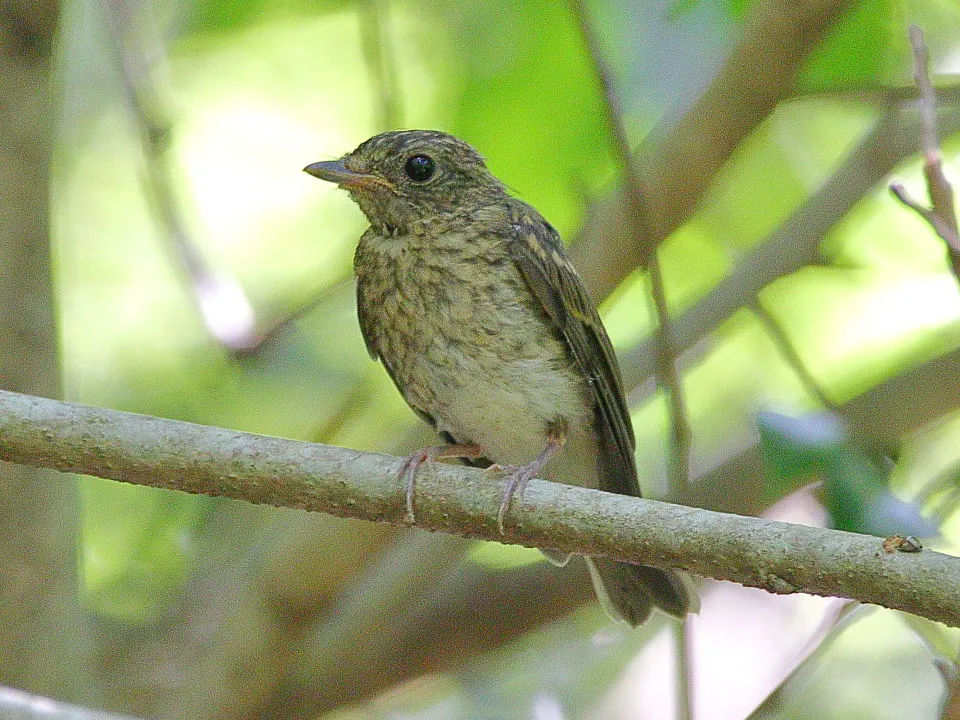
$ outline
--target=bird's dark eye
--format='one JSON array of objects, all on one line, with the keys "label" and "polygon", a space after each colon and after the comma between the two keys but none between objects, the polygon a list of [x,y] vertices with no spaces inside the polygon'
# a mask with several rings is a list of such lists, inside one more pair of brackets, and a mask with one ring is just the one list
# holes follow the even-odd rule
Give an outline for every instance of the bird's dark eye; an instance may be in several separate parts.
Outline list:
[{"label": "bird's dark eye", "polygon": [[435,171],[435,163],[428,155],[414,155],[407,160],[404,167],[405,172],[410,179],[416,182],[424,182],[430,179],[433,175]]}]

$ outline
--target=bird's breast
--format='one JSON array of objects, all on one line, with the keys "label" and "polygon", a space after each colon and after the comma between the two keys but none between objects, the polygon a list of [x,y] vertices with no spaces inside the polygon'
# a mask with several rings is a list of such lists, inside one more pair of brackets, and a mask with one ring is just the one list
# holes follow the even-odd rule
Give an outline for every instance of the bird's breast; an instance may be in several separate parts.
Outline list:
[{"label": "bird's breast", "polygon": [[357,252],[356,265],[361,306],[365,307],[365,331],[409,403],[437,418],[441,429],[449,431],[459,442],[476,442],[488,450],[491,460],[505,464],[527,463],[543,449],[547,427],[560,421],[574,433],[590,428],[592,413],[585,382],[550,321],[528,289],[501,239],[451,234],[431,239],[365,236]]}]

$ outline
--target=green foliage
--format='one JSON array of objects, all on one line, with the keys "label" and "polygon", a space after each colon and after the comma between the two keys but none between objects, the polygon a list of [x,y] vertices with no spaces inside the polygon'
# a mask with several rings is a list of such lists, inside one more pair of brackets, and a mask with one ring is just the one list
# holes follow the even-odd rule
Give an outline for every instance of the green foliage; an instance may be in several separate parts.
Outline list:
[{"label": "green foliage", "polygon": [[89,477],[83,484],[83,498],[85,506],[83,541],[83,587],[86,601],[105,616],[135,625],[150,621],[176,601],[192,550],[189,529],[202,522],[207,510],[215,507],[215,503],[205,498],[188,500],[177,494],[136,486],[125,486]]},{"label": "green foliage", "polygon": [[518,195],[537,207],[566,236],[573,231],[583,212],[584,204],[615,171],[600,90],[574,18],[562,4],[544,0],[506,4],[470,3],[448,12],[453,45],[457,50],[459,81],[449,130],[481,148],[491,167]]},{"label": "green foliage", "polygon": [[[900,4],[899,0],[859,0],[831,31],[822,46],[808,60],[799,80],[800,90],[807,92],[820,92],[837,88],[874,87],[883,82],[888,82],[905,77],[904,69],[909,67],[907,52],[892,53],[890,48],[905,47],[902,25],[896,18],[897,9]],[[891,55],[897,59],[898,64],[891,63]]]},{"label": "green foliage", "polygon": [[756,2],[756,0],[710,0],[675,0],[671,9],[672,15],[676,17],[688,13],[697,6],[711,4],[719,6],[727,13],[731,16],[739,20],[743,18],[746,13]]},{"label": "green foliage", "polygon": [[[763,457],[775,480],[788,487],[786,482],[797,478],[822,479],[822,498],[833,527],[843,530],[886,537],[894,535],[928,537],[937,534],[936,526],[923,519],[915,506],[898,499],[889,490],[887,480],[888,472],[881,466],[890,464],[889,459],[878,456],[872,459],[855,444],[839,418],[830,414],[819,414],[793,418],[765,411],[757,419]],[[769,487],[773,498],[781,496],[776,482]]]},{"label": "green foliage", "polygon": [[313,0],[248,0],[209,0],[190,3],[185,30],[186,34],[211,32],[216,33],[233,33],[240,29],[275,20],[279,18],[303,18],[314,17],[318,14],[326,14],[338,12],[348,12],[362,4],[362,0],[324,0],[320,2]]}]

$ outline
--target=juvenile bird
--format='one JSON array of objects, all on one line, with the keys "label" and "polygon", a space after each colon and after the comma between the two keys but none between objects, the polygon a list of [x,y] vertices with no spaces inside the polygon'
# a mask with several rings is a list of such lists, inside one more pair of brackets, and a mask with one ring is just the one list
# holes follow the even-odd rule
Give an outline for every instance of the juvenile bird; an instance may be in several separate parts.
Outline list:
[{"label": "juvenile bird", "polygon": [[[507,473],[507,489],[498,513],[501,530],[513,496],[532,476],[629,495],[640,495],[634,460],[635,440],[616,358],[599,316],[556,231],[531,205],[510,196],[470,144],[436,130],[389,131],[371,138],[338,160],[312,163],[304,171],[346,189],[371,223],[361,238],[354,259],[360,327],[371,357],[379,358],[410,407],[439,431],[447,444],[417,451],[406,462],[408,519],[413,519],[415,477],[420,464],[442,457],[471,458]],[[654,605],[681,618],[697,603],[678,574],[673,572],[596,557],[586,559],[599,597],[607,611],[633,625],[643,623]],[[545,550],[552,561],[564,565],[568,556]]]}]

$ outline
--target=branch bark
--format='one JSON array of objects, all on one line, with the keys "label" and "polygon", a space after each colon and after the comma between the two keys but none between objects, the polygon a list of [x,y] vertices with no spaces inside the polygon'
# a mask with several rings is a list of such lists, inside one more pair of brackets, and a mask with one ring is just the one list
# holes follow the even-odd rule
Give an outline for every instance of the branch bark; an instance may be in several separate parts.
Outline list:
[{"label": "branch bark", "polygon": [[[50,173],[57,161],[51,156],[56,110],[51,74],[59,9],[57,0],[33,1],[0,2],[0,165],[0,368],[0,388],[55,396],[60,390],[50,243]],[[79,702],[95,701],[98,695],[91,659],[90,627],[78,594],[78,565],[76,541],[79,531],[79,492],[75,483],[65,483],[53,473],[24,467],[0,467],[0,675],[0,683]]]},{"label": "branch bark", "polygon": [[[418,478],[418,528],[483,539],[613,558],[686,571],[781,593],[801,592],[851,598],[905,611],[960,627],[960,558],[929,551],[916,554],[884,553],[878,538],[709,511],[541,481],[531,482],[507,519],[504,536],[497,532],[497,511],[504,483],[488,480],[476,469],[438,464]],[[399,477],[401,458],[262,436],[0,391],[0,460],[87,474],[150,486],[396,524],[405,516],[404,483]]]}]

